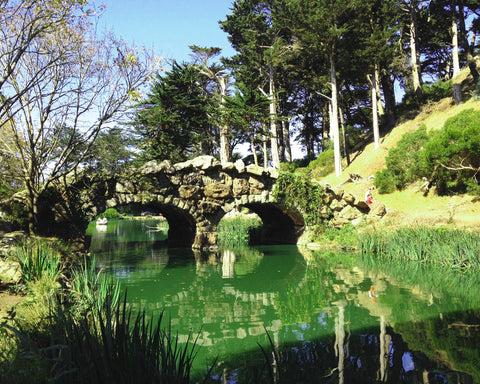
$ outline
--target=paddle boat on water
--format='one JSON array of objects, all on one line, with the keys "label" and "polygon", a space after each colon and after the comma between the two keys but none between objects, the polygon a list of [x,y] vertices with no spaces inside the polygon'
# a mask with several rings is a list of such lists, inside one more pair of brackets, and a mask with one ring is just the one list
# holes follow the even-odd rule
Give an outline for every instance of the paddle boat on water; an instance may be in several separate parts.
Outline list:
[{"label": "paddle boat on water", "polygon": [[96,224],[97,226],[99,225],[104,226],[108,224],[108,219],[104,217],[105,218],[99,218],[96,220]]}]

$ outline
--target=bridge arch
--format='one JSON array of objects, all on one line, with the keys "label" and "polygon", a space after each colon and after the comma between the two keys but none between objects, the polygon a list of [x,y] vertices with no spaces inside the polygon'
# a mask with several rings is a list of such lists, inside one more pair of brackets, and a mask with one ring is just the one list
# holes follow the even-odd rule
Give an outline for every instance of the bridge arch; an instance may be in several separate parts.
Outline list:
[{"label": "bridge arch", "polygon": [[[296,244],[305,227],[304,215],[301,211],[287,207],[274,196],[275,184],[278,178],[278,170],[251,165],[245,165],[241,159],[234,163],[222,164],[211,156],[202,156],[186,162],[173,164],[168,161],[159,162],[152,161],[123,175],[101,176],[96,177],[87,175],[68,186],[65,196],[75,195],[74,203],[78,206],[76,217],[84,217],[85,212],[90,220],[108,208],[127,206],[134,207],[139,212],[149,210],[161,212],[169,222],[170,228],[168,236],[169,246],[180,247],[191,247],[195,249],[215,249],[217,245],[217,225],[228,212],[239,211],[244,207],[257,214],[263,222],[261,244]],[[370,209],[365,202],[334,188],[327,187],[322,204],[322,215],[341,224],[356,219],[361,215],[368,213]]]}]

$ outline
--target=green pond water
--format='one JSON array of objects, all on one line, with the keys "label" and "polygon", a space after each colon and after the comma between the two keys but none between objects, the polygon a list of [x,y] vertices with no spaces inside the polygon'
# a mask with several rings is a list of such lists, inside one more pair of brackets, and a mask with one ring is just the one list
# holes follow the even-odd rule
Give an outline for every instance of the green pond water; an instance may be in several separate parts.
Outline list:
[{"label": "green pond water", "polygon": [[[480,279],[478,274],[463,275],[416,264],[389,264],[363,260],[355,255],[302,249],[295,246],[265,246],[221,251],[217,253],[201,253],[186,249],[173,249],[162,246],[167,232],[155,230],[156,221],[148,220],[139,221],[121,220],[107,224],[107,228],[97,228],[93,222],[87,231],[91,236],[91,251],[98,264],[116,277],[128,294],[128,302],[134,310],[145,310],[148,316],[158,316],[162,311],[181,343],[198,336],[193,373],[194,381],[204,377],[208,367],[214,366],[208,382],[229,383],[254,383],[271,382],[269,372],[286,383],[480,383]],[[272,345],[278,355],[275,363]]]}]

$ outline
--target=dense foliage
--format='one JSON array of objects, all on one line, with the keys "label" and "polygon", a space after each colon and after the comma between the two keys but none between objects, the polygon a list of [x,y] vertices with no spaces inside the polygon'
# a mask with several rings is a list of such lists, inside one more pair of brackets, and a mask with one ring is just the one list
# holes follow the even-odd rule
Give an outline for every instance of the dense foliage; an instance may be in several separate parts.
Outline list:
[{"label": "dense foliage", "polygon": [[480,194],[480,181],[477,174],[480,169],[480,111],[468,109],[447,120],[441,129],[427,132],[425,125],[413,132],[405,134],[394,148],[390,149],[386,161],[386,168],[376,173],[375,185],[379,188],[379,193],[387,193],[403,189],[410,183],[423,179],[436,186],[437,192],[442,195],[450,193],[462,193],[469,192],[475,194]]},{"label": "dense foliage", "polygon": [[306,224],[311,226],[320,225],[323,221],[321,212],[322,208],[327,209],[323,202],[324,192],[323,188],[319,184],[315,184],[308,178],[293,173],[282,172],[276,183],[274,194],[276,199],[283,202],[286,207],[297,209],[302,213]]}]

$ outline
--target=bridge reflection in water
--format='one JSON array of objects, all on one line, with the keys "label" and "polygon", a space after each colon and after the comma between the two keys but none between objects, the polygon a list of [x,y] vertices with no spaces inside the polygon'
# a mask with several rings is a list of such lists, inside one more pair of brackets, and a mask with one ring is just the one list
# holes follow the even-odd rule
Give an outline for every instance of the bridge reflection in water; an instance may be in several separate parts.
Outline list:
[{"label": "bridge reflection in water", "polygon": [[155,316],[164,310],[181,342],[186,342],[189,336],[199,334],[195,372],[201,372],[218,357],[218,361],[212,380],[221,382],[222,377],[230,382],[250,382],[252,372],[264,368],[265,358],[257,343],[267,351],[271,351],[267,331],[280,358],[273,366],[276,373],[283,376],[282,382],[455,382],[466,383],[480,381],[480,370],[474,363],[480,356],[476,346],[480,345],[478,310],[480,306],[478,293],[460,285],[480,286],[464,278],[462,283],[428,270],[385,271],[386,267],[363,266],[347,255],[339,255],[303,250],[293,246],[272,246],[204,253],[188,249],[152,248],[150,242],[117,242],[122,251],[115,251],[115,238],[100,244],[92,237],[97,260],[119,278],[128,291],[129,302],[135,310],[144,309]]}]

